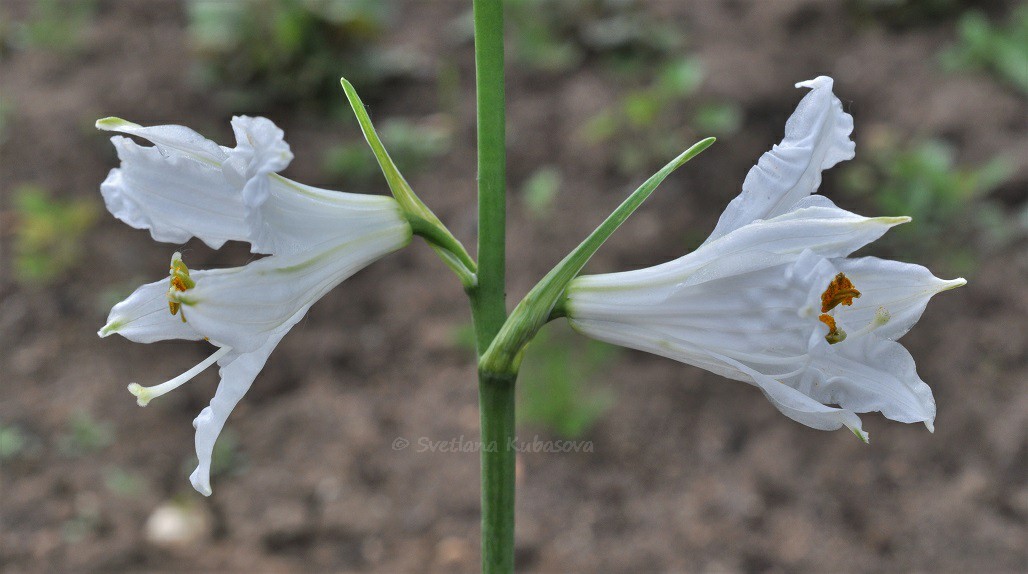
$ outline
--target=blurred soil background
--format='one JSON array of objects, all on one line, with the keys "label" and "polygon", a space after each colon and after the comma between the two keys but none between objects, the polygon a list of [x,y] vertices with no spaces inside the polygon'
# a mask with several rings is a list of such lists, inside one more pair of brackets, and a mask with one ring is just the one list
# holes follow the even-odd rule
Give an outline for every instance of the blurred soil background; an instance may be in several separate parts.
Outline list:
[{"label": "blurred soil background", "polygon": [[[865,214],[912,215],[915,221],[861,252],[927,264],[941,277],[967,276],[967,287],[940,295],[905,341],[939,404],[936,433],[866,414],[870,447],[845,432],[821,433],[783,418],[755,389],[668,360],[590,343],[555,322],[529,351],[520,390],[520,440],[585,440],[591,453],[524,453],[519,457],[517,564],[524,572],[1022,572],[1028,569],[1028,392],[1028,137],[1028,8],[1018,2],[938,0],[666,0],[517,0],[508,7],[509,272],[511,305],[649,174],[697,138],[716,134],[719,143],[674,175],[588,265],[591,273],[633,269],[678,257],[701,243],[757,158],[782,138],[784,122],[803,94],[791,85],[827,73],[856,124],[857,158],[828,172],[821,191],[842,206]],[[468,246],[474,244],[475,152],[472,37],[469,2],[280,1],[1,0],[0,9],[0,567],[4,572],[406,572],[475,571],[478,559],[478,460],[476,452],[428,452],[427,444],[465,445],[479,436],[469,314],[459,284],[421,241],[363,271],[323,299],[284,340],[232,417],[217,446],[213,498],[196,495],[186,478],[194,463],[191,421],[215,391],[214,370],[142,410],[124,388],[130,380],[153,385],[190,368],[210,351],[201,343],[138,344],[95,336],[110,307],[138,285],[164,276],[170,254],[180,248],[191,268],[235,266],[251,259],[245,246],[163,245],[113,219],[103,208],[98,186],[118,159],[94,120],[113,115],[143,124],[183,123],[230,147],[232,114],[265,114],[283,128],[296,157],[284,175],[309,184],[355,192],[388,193],[337,84],[342,74],[353,81],[412,186]]]}]

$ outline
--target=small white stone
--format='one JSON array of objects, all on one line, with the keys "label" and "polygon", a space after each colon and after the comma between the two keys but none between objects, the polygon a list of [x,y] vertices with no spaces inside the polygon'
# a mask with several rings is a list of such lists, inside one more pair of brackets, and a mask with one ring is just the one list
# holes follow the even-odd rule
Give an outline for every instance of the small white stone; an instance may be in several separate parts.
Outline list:
[{"label": "small white stone", "polygon": [[166,548],[189,546],[209,536],[211,527],[209,518],[203,511],[195,506],[166,502],[155,509],[148,519],[145,526],[146,540],[153,545]]}]

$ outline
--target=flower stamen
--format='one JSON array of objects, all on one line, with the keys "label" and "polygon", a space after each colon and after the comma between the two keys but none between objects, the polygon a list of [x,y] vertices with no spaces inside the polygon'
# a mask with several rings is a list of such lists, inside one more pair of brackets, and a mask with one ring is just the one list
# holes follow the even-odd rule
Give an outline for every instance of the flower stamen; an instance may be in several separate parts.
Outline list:
[{"label": "flower stamen", "polygon": [[821,314],[818,319],[830,329],[825,338],[829,344],[837,344],[846,339],[847,334],[837,326],[835,319],[829,312],[840,305],[851,306],[854,298],[859,298],[861,294],[846,275],[840,271],[832,280],[821,296]]},{"label": "flower stamen", "polygon": [[154,398],[161,396],[177,388],[190,380],[217,361],[226,354],[231,351],[232,347],[224,346],[206,359],[180,375],[163,383],[154,386],[144,387],[134,382],[129,384],[127,388],[137,399],[137,405],[145,407]]},{"label": "flower stamen", "polygon": [[835,276],[821,296],[822,305],[821,312],[825,314],[839,305],[851,306],[854,298],[859,298],[861,294],[845,274],[840,272]]},{"label": "flower stamen", "polygon": [[819,317],[819,320],[829,327],[829,331],[825,338],[829,344],[836,344],[841,342],[847,338],[846,332],[838,328],[834,317],[826,313],[822,313]]},{"label": "flower stamen", "polygon": [[[175,315],[179,313],[181,306],[175,295],[179,292],[183,292],[194,287],[196,283],[190,277],[189,271],[182,260],[180,252],[175,252],[172,257],[170,265],[170,285],[168,293],[170,314]],[[187,322],[184,313],[180,315],[182,322]]]}]

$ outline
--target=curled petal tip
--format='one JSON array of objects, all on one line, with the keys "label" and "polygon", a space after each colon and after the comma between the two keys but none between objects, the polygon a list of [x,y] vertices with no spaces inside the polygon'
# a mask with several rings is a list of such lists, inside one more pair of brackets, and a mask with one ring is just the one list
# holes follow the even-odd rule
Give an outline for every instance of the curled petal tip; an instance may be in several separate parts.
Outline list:
[{"label": "curled petal tip", "polygon": [[967,280],[961,277],[955,279],[942,282],[939,289],[940,292],[957,288],[963,286],[967,284]]},{"label": "curled petal tip", "polygon": [[929,432],[934,434],[935,431],[934,426],[934,421],[932,420],[927,420],[923,422]]},{"label": "curled petal tip", "polygon": [[125,323],[123,320],[118,319],[116,320],[111,320],[97,332],[99,337],[104,338],[113,334],[117,332]]},{"label": "curled petal tip", "polygon": [[850,427],[851,432],[859,439],[865,444],[869,444],[870,440],[869,439],[869,434],[861,429],[856,427]]},{"label": "curled petal tip", "polygon": [[106,117],[96,121],[95,126],[98,129],[106,131],[117,131],[124,128],[131,127],[139,127],[138,125],[123,119],[115,117]]},{"label": "curled petal tip", "polygon": [[893,216],[891,217],[888,216],[884,217],[877,217],[870,220],[891,226],[894,226],[911,222],[912,218],[908,216]]},{"label": "curled petal tip", "polygon": [[824,87],[831,88],[834,82],[834,81],[831,77],[822,75],[810,80],[799,82],[795,84],[795,88],[802,88],[804,87],[814,89]]},{"label": "curled petal tip", "polygon": [[209,481],[209,477],[204,475],[199,468],[196,468],[190,476],[190,481],[195,490],[206,497],[210,497],[213,492]]}]

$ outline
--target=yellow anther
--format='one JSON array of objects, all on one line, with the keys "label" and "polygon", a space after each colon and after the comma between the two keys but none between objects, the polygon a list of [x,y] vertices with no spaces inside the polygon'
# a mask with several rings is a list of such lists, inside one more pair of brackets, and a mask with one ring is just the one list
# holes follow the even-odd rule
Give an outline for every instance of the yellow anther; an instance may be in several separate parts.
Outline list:
[{"label": "yellow anther", "polygon": [[[195,283],[190,277],[189,271],[182,260],[180,252],[175,252],[172,257],[170,265],[170,286],[168,291],[169,299],[169,310],[172,315],[177,315],[182,305],[172,297],[177,292],[183,292],[196,286]],[[183,313],[181,316],[182,322],[187,322]]]}]

